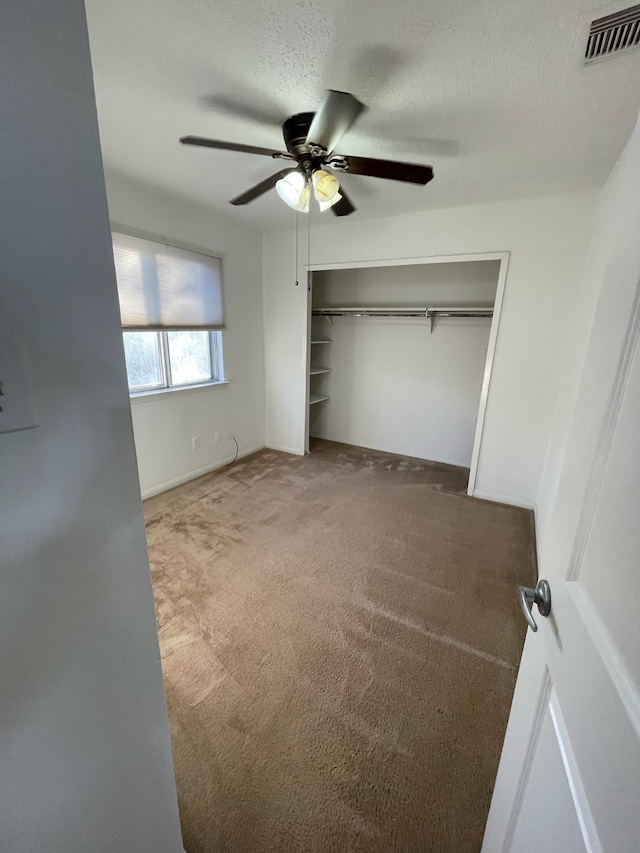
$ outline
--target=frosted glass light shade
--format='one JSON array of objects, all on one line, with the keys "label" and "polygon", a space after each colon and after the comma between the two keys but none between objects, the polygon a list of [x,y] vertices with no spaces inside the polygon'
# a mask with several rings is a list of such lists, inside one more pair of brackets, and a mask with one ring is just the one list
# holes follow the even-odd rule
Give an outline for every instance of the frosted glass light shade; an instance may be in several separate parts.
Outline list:
[{"label": "frosted glass light shade", "polygon": [[335,205],[336,203],[342,199],[342,196],[338,191],[330,201],[320,201],[319,204],[320,211],[323,212],[328,209]]},{"label": "frosted glass light shade", "polygon": [[294,206],[297,211],[308,213],[309,211],[309,207],[310,193],[309,189],[306,185],[302,190],[299,197],[298,204]]},{"label": "frosted glass light shade", "polygon": [[328,171],[320,169],[315,171],[312,178],[314,190],[314,196],[319,203],[331,201],[339,191],[339,183],[336,177]]},{"label": "frosted glass light shade", "polygon": [[306,181],[304,175],[297,171],[293,171],[276,182],[276,190],[281,199],[290,206],[297,207],[302,193],[305,188]]}]

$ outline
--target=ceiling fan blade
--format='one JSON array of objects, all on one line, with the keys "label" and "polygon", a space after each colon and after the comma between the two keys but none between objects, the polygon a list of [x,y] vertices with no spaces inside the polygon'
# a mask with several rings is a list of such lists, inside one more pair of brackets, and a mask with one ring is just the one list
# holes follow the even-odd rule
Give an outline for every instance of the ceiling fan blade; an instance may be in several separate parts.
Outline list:
[{"label": "ceiling fan blade", "polygon": [[252,99],[244,99],[217,94],[201,97],[199,101],[207,107],[215,110],[221,114],[246,121],[250,121],[262,125],[280,129],[282,124],[282,117],[275,107],[271,109],[260,104],[252,103]]},{"label": "ceiling fan blade", "polygon": [[286,169],[278,172],[253,187],[242,194],[231,200],[230,204],[237,205],[243,205],[248,203],[267,191],[271,189],[276,185],[277,181],[296,169]]},{"label": "ceiling fan blade", "polygon": [[370,158],[356,157],[346,155],[339,160],[344,160],[346,168],[341,168],[342,164],[338,162],[330,164],[334,169],[352,174],[363,175],[424,185],[434,178],[434,174],[431,166]]},{"label": "ceiling fan blade", "polygon": [[187,145],[199,146],[261,155],[268,156],[275,158],[281,157],[291,159],[287,153],[264,148],[216,140],[194,136],[186,136],[179,139],[181,143]]},{"label": "ceiling fan blade", "polygon": [[341,138],[350,128],[365,109],[364,105],[351,94],[337,91],[329,90],[326,100],[315,114],[307,135],[307,144],[320,146],[329,152],[333,150]]},{"label": "ceiling fan blade", "polygon": [[338,202],[331,207],[333,214],[340,217],[349,215],[357,210],[344,191],[342,184],[340,187],[340,193],[342,197]]}]

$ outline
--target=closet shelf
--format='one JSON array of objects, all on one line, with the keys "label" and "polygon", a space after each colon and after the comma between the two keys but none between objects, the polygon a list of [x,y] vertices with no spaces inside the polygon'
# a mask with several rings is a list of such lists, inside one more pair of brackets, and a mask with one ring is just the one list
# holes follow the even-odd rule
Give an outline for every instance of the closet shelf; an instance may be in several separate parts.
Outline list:
[{"label": "closet shelf", "polygon": [[331,368],[321,367],[312,367],[309,372],[310,372],[310,375],[316,375],[331,372]]},{"label": "closet shelf", "polygon": [[311,394],[309,400],[310,405],[324,401],[330,399],[330,395]]}]

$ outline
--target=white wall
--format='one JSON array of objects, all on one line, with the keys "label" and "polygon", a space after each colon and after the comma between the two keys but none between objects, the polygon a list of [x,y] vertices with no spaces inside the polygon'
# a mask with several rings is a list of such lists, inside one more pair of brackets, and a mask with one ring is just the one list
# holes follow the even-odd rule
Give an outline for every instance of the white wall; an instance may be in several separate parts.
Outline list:
[{"label": "white wall", "polygon": [[[311,264],[506,251],[511,253],[504,305],[479,464],[476,494],[527,506],[534,506],[567,353],[567,325],[580,297],[582,274],[594,212],[595,194],[586,193],[429,211],[423,213],[373,221],[339,221],[320,227],[317,214],[312,222]],[[266,445],[301,453],[303,449],[305,424],[304,398],[305,384],[306,293],[304,286],[295,287],[294,230],[264,235],[263,245],[266,397]],[[306,261],[306,243],[301,234],[300,257]],[[302,260],[299,275],[303,281]]]},{"label": "white wall", "polygon": [[[141,487],[144,498],[229,462],[236,453],[232,435],[239,441],[241,453],[246,454],[264,446],[264,364],[262,298],[261,236],[224,219],[209,210],[156,192],[108,171],[106,177],[110,217],[114,225],[208,251],[223,258],[223,278],[226,330],[223,334],[225,373],[231,385],[188,391],[179,391],[133,399],[132,412]],[[197,435],[201,446],[193,451],[191,439]],[[221,443],[213,443],[216,431],[223,433]]]},{"label": "white wall", "polygon": [[[538,534],[542,568],[550,562],[564,564],[569,562],[590,477],[603,456],[602,442],[611,426],[605,420],[612,393],[619,392],[618,361],[623,342],[630,333],[630,325],[638,319],[634,314],[640,275],[640,126],[638,124],[604,188],[599,201],[589,258],[582,287],[583,298],[573,326],[571,338],[571,357],[565,373],[559,405],[550,441],[538,498]],[[607,615],[610,626],[617,624],[613,614],[635,606],[636,600],[632,596],[617,602]],[[606,598],[606,590],[594,590],[593,599],[599,607]],[[607,558],[618,563],[615,544]],[[637,447],[629,446],[628,452],[637,454]],[[589,573],[586,565],[583,575],[588,583]],[[620,625],[631,623],[622,619]]]},{"label": "white wall", "polygon": [[[0,179],[4,221],[0,230],[0,333],[20,333],[30,357],[39,427],[0,436],[0,548],[0,704],[2,708],[0,795],[0,849],[12,853],[111,853],[129,851],[180,852],[182,847],[135,456],[83,3],[79,0],[7,0],[3,4],[0,61]],[[14,389],[6,387],[6,406]]]},{"label": "white wall", "polygon": [[[468,467],[470,466],[491,321],[487,319],[442,319],[436,322],[432,334],[427,320],[358,318],[335,318],[331,327],[326,319],[315,318],[314,325],[334,341],[332,345],[312,348],[313,363],[332,368],[332,373],[311,377],[312,390],[330,395],[330,400],[310,407],[311,436]],[[499,273],[499,261],[431,264],[324,271],[313,273],[313,305],[410,306],[482,305],[493,306]]]}]

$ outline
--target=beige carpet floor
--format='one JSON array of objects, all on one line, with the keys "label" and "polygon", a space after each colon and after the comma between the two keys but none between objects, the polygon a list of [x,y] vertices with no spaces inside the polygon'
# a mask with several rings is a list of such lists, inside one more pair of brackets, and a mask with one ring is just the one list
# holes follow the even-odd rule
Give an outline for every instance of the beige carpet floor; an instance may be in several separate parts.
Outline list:
[{"label": "beige carpet floor", "polygon": [[476,853],[480,847],[525,632],[516,597],[517,582],[534,582],[535,562],[532,514],[520,509],[467,498],[464,494],[467,470],[325,442],[316,442],[312,454],[302,459],[267,450],[146,502],[148,537],[185,848],[187,853],[313,851]]}]

